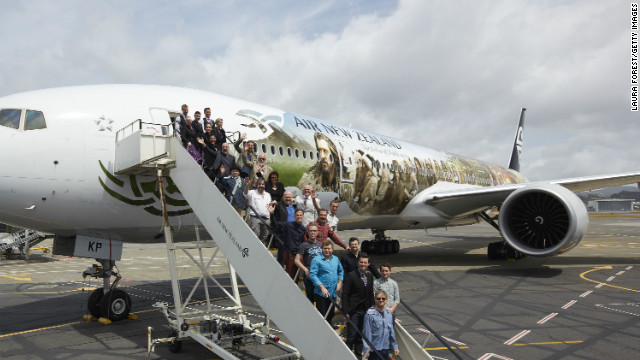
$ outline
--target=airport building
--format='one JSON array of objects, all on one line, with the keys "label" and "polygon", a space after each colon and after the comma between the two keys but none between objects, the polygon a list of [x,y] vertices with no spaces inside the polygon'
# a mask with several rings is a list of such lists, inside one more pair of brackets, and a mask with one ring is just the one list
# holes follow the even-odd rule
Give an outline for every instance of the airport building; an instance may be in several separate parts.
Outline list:
[{"label": "airport building", "polygon": [[588,202],[588,210],[595,212],[606,212],[610,211],[623,212],[629,212],[633,210],[633,204],[635,200],[631,199],[602,199],[600,200],[593,200]]}]

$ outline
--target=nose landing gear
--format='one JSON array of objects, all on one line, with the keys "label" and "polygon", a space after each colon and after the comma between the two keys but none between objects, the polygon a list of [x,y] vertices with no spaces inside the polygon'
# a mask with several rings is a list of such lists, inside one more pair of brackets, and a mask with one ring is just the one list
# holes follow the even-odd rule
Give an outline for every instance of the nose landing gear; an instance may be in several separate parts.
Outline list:
[{"label": "nose landing gear", "polygon": [[[96,259],[101,265],[94,264],[93,266],[86,269],[83,273],[84,278],[88,277],[99,278],[103,279],[103,286],[93,291],[89,296],[87,305],[89,313],[93,318],[105,319],[109,321],[118,321],[130,317],[131,304],[131,300],[129,296],[125,291],[116,288],[117,284],[122,276],[114,269],[115,261],[111,260]],[[112,284],[110,281],[111,275],[116,277]]]}]

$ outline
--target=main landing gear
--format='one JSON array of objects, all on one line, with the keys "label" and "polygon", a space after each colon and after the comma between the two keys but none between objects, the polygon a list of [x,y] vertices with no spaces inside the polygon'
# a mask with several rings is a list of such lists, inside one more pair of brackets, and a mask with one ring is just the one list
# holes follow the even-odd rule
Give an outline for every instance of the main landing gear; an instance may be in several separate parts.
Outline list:
[{"label": "main landing gear", "polygon": [[[96,259],[101,265],[96,264],[86,269],[83,273],[83,278],[90,277],[103,279],[103,287],[98,288],[91,293],[88,299],[88,310],[91,316],[98,318],[108,319],[110,321],[118,321],[129,317],[131,306],[131,300],[129,296],[125,291],[116,288],[117,284],[122,277],[114,268],[116,262],[112,260]],[[111,275],[116,277],[112,284],[110,281]]]},{"label": "main landing gear", "polygon": [[362,242],[361,246],[361,250],[367,253],[384,255],[389,254],[394,254],[398,253],[400,249],[400,245],[398,240],[389,238],[385,234],[383,230],[372,229],[372,233],[375,234],[374,240],[366,240]]},{"label": "main landing gear", "polygon": [[[504,240],[503,241],[495,242],[489,244],[487,248],[487,252],[488,258],[492,260],[501,259],[516,259],[524,258],[526,255],[520,252],[512,247]],[[481,212],[477,215],[500,232],[500,226],[495,222],[495,218],[491,218],[485,212]]]},{"label": "main landing gear", "polygon": [[502,241],[498,242],[494,242],[489,244],[487,250],[487,254],[489,259],[493,260],[500,259],[519,259],[525,257],[526,255],[513,248],[506,243],[506,241]]}]

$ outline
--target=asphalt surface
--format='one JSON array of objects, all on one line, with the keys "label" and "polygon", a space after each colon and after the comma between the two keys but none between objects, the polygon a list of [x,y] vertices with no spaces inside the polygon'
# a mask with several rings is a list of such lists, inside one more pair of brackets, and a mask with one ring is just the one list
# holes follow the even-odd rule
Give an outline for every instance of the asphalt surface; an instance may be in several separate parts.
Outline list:
[{"label": "asphalt surface", "polygon": [[[401,240],[400,254],[386,256],[372,255],[373,264],[389,261],[393,265],[392,278],[399,283],[402,299],[464,359],[637,359],[640,349],[640,215],[608,215],[591,218],[588,233],[575,249],[559,256],[544,258],[525,258],[517,261],[487,260],[486,247],[489,242],[500,240],[497,232],[486,224],[459,228],[387,232],[387,236]],[[117,264],[123,279],[120,284],[131,297],[137,320],[125,320],[106,325],[82,320],[91,289],[102,285],[99,281],[81,278],[82,271],[93,263],[91,259],[60,257],[34,250],[28,263],[19,259],[0,259],[0,357],[10,359],[147,359],[147,327],[153,327],[153,337],[168,337],[169,329],[163,315],[151,305],[159,300],[171,303],[171,288],[164,244],[126,244],[122,260]],[[456,359],[435,337],[426,333],[424,327],[401,308],[397,316],[407,330],[436,358]],[[149,357],[155,359],[217,359],[216,355],[194,341],[184,341],[181,353],[171,353],[166,346],[158,345]],[[275,349],[248,346],[237,351],[239,358],[259,358],[276,354]],[[263,321],[260,310],[244,286],[239,287],[251,321]],[[193,284],[197,271],[181,259],[179,267],[180,277]],[[226,284],[224,276],[228,269],[224,257],[214,259],[213,274]],[[354,235],[366,240],[371,235],[363,231],[345,231],[338,234],[344,239]],[[218,290],[212,290],[215,298],[223,294]],[[225,306],[224,299],[216,305]]]}]

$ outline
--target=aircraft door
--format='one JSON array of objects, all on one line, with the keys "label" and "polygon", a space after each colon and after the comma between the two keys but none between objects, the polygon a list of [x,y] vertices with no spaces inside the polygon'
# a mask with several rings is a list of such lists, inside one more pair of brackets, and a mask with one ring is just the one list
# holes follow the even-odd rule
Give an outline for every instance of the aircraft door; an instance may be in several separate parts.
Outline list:
[{"label": "aircraft door", "polygon": [[338,151],[340,170],[339,168],[340,178],[340,184],[339,197],[348,203],[350,203],[353,198],[354,192],[354,187],[356,172],[356,162],[352,148],[348,142],[337,141],[337,153]]},{"label": "aircraft door", "polygon": [[150,123],[144,123],[143,121],[142,127],[143,133],[151,135],[155,134],[158,135],[168,135],[173,134],[173,126],[165,126],[171,124],[172,124],[172,119],[175,119],[176,116],[180,116],[178,112],[173,112],[163,108],[149,108],[150,113],[151,121]]}]

